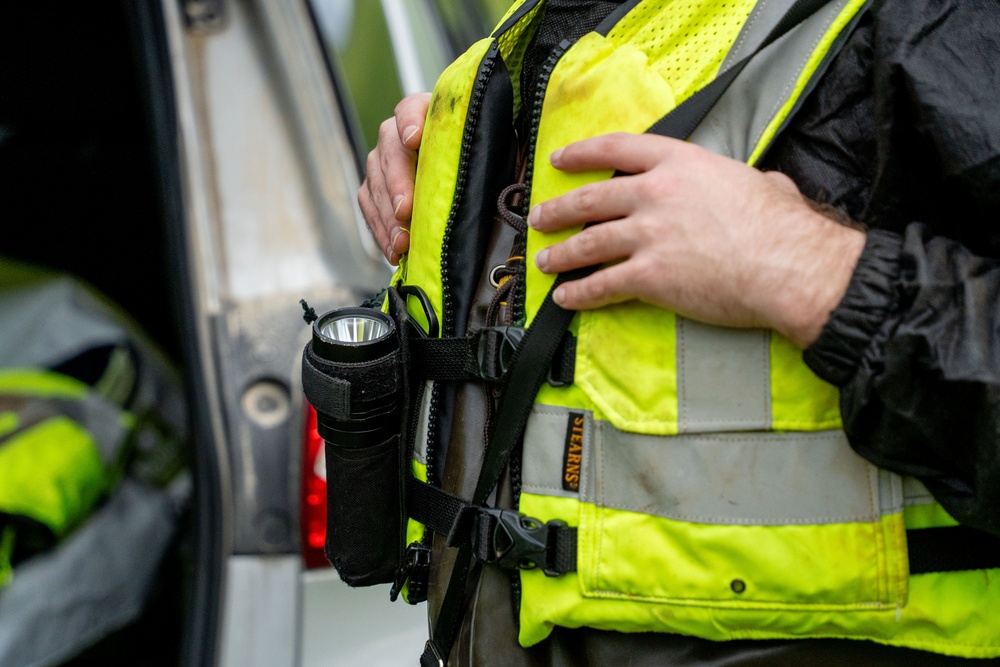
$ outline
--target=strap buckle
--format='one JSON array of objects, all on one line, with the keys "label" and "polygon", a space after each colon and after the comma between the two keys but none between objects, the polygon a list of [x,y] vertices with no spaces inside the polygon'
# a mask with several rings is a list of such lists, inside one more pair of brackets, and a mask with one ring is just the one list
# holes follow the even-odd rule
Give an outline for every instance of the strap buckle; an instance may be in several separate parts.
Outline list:
[{"label": "strap buckle", "polygon": [[427,597],[428,582],[431,559],[431,548],[419,542],[413,542],[407,548],[405,554],[405,560],[398,572],[390,591],[390,601],[396,601],[404,585],[409,582],[407,601],[411,604],[416,604],[426,601]]},{"label": "strap buckle", "polygon": [[511,326],[502,327],[485,327],[476,332],[476,354],[479,378],[489,382],[498,382],[502,380],[525,334],[525,328]]},{"label": "strap buckle", "polygon": [[510,509],[481,508],[476,515],[473,537],[473,552],[482,562],[506,569],[531,569],[540,568],[547,576],[556,577],[562,574],[554,569],[555,528],[567,526],[565,522],[553,519],[545,523]]}]

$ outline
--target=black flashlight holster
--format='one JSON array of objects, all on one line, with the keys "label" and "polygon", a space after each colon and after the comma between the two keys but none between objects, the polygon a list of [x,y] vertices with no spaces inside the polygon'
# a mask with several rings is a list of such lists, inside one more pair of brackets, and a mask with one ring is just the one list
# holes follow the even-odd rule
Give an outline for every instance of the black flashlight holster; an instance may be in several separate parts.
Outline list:
[{"label": "black flashlight holster", "polygon": [[[351,586],[366,586],[393,582],[403,562],[406,530],[405,483],[410,474],[412,438],[409,427],[412,421],[412,406],[408,367],[410,337],[422,334],[419,327],[408,315],[403,298],[391,287],[386,293],[390,315],[396,323],[397,349],[376,359],[359,363],[334,363],[317,355],[312,340],[304,349],[302,365],[303,388],[307,399],[318,412],[319,431],[325,442],[327,481],[327,529],[325,552],[344,582]],[[398,409],[379,417],[381,428],[346,439],[329,425],[364,413],[368,406],[383,406],[395,396]]]}]

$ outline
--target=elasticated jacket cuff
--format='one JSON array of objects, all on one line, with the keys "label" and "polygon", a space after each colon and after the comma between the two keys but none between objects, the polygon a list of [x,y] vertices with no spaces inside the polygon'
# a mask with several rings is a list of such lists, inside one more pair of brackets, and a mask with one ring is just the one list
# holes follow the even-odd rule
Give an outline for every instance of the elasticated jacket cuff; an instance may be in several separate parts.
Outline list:
[{"label": "elasticated jacket cuff", "polygon": [[837,386],[842,386],[848,382],[858,367],[865,349],[870,345],[887,318],[896,311],[898,302],[898,285],[902,239],[898,234],[877,230],[868,233],[865,246],[842,301],[836,308],[816,341],[804,351],[803,360],[819,377]]}]

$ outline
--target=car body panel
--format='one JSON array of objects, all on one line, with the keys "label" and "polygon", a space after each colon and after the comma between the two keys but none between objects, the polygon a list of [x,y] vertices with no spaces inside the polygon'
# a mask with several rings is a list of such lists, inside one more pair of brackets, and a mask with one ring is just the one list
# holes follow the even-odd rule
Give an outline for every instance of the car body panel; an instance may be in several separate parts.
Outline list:
[{"label": "car body panel", "polygon": [[[171,60],[176,111],[186,254],[205,404],[195,407],[206,415],[212,433],[200,433],[198,446],[212,448],[213,482],[220,501],[211,517],[199,506],[200,521],[220,531],[215,555],[221,580],[198,589],[209,599],[193,601],[218,609],[218,631],[213,647],[203,647],[194,663],[228,665],[340,664],[338,656],[365,651],[369,636],[323,630],[339,617],[375,629],[390,607],[385,590],[356,593],[330,581],[335,572],[316,577],[303,570],[298,538],[298,485],[304,410],[298,366],[308,333],[298,301],[304,298],[320,310],[359,303],[386,282],[390,270],[365,229],[355,199],[359,181],[349,129],[343,121],[308,8],[303,3],[256,0],[225,3],[223,20],[192,28],[177,4],[168,0],[162,6]],[[413,638],[426,633],[422,609],[406,609]],[[399,655],[385,654],[392,665],[417,654],[420,642]],[[216,657],[203,663],[208,650]]]},{"label": "car body panel", "polygon": [[358,665],[369,667],[394,667],[417,663],[428,635],[425,605],[410,606],[399,601],[390,604],[388,587],[350,588],[341,581],[333,569],[307,571],[302,578],[301,663],[305,667],[334,667]]},{"label": "car body panel", "polygon": [[[416,660],[428,633],[424,608],[389,602],[387,588],[349,589],[332,569],[307,571],[302,564],[298,523],[300,474],[305,410],[299,373],[300,355],[309,335],[298,300],[304,299],[319,312],[359,303],[386,284],[390,270],[366,229],[355,199],[367,144],[357,126],[359,118],[381,120],[391,109],[359,105],[338,82],[346,78],[334,44],[316,23],[336,25],[336,0],[315,8],[302,0],[161,0],[157,16],[148,16],[145,29],[153,32],[160,17],[165,51],[160,69],[169,71],[170,100],[176,161],[177,219],[182,259],[194,383],[197,460],[195,518],[198,552],[185,663],[201,665],[395,665]],[[391,57],[390,87],[405,92],[429,90],[437,74],[455,54],[436,7],[428,0],[379,0],[388,43],[377,53],[355,53],[355,59]]]}]

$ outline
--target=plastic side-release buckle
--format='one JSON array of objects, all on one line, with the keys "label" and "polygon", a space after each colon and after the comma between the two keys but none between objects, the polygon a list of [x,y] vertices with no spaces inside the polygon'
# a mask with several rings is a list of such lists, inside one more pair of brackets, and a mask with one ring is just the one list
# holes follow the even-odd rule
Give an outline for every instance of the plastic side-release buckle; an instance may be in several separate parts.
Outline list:
[{"label": "plastic side-release buckle", "polygon": [[427,600],[429,572],[431,560],[431,548],[419,542],[413,542],[406,549],[404,561],[390,590],[390,601],[396,601],[404,585],[409,582],[408,590],[406,598],[409,604],[417,604]]},{"label": "plastic side-release buckle", "polygon": [[476,334],[476,354],[479,377],[485,381],[498,382],[503,378],[517,349],[525,335],[525,329],[512,326],[503,327],[486,327],[479,330]]},{"label": "plastic side-release buckle", "polygon": [[510,509],[483,508],[477,513],[473,533],[473,552],[480,561],[506,569],[531,569],[540,568],[547,576],[556,577],[563,574],[555,569],[556,529],[567,525],[564,521],[552,520],[545,523]]}]

